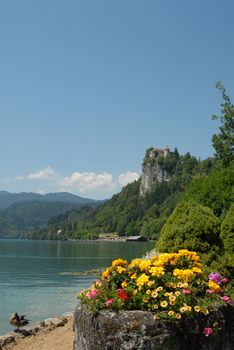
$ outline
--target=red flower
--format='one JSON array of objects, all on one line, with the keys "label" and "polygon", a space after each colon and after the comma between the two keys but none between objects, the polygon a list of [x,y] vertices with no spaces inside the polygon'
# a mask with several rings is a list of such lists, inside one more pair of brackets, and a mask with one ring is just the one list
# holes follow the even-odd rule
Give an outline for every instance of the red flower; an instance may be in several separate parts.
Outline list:
[{"label": "red flower", "polygon": [[118,289],[117,292],[118,297],[124,300],[128,300],[129,298],[129,296],[126,290],[122,289]]}]

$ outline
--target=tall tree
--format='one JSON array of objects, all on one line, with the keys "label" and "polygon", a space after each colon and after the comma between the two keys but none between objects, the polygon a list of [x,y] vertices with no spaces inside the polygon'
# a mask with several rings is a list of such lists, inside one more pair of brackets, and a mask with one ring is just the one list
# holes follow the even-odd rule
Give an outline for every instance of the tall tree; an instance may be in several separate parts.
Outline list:
[{"label": "tall tree", "polygon": [[222,160],[224,166],[228,166],[234,158],[234,106],[231,102],[229,96],[225,93],[227,92],[220,81],[216,83],[216,87],[222,92],[223,103],[221,103],[221,115],[212,115],[212,119],[221,121],[221,125],[219,128],[220,132],[218,134],[214,134],[212,138],[212,143],[214,148],[216,152],[215,155],[218,159]]}]

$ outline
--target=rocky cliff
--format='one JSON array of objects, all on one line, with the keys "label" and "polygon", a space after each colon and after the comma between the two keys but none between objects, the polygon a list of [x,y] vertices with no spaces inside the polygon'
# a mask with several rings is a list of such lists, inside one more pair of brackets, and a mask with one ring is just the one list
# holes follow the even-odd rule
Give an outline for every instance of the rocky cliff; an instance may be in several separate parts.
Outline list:
[{"label": "rocky cliff", "polygon": [[151,191],[152,187],[155,182],[169,181],[170,179],[170,175],[163,165],[164,161],[167,157],[171,157],[169,153],[165,154],[161,154],[157,152],[154,148],[149,148],[146,152],[145,158],[144,158],[142,166],[141,180],[140,191],[140,195],[144,197],[146,193]]}]

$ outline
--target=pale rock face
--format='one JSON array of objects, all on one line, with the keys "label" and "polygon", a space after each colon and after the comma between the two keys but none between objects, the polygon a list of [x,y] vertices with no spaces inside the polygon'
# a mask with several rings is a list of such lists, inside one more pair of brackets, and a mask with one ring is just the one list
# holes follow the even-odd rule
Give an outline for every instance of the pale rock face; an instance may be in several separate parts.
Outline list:
[{"label": "pale rock face", "polygon": [[144,197],[147,192],[150,192],[153,185],[156,181],[161,182],[170,180],[170,177],[168,173],[162,169],[158,163],[152,164],[147,163],[142,166],[141,182],[140,189],[140,195]]}]

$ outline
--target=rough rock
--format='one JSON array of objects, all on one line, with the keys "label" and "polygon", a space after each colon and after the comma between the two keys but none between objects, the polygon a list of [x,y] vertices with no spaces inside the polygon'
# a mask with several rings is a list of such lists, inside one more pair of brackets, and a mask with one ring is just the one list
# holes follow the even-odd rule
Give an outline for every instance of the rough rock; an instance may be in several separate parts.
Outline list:
[{"label": "rough rock", "polygon": [[150,192],[154,183],[157,181],[157,182],[168,181],[170,180],[170,175],[164,170],[161,167],[157,162],[153,163],[154,164],[149,163],[143,164],[142,168],[141,179],[140,190],[140,194],[141,196],[145,196],[147,192]]},{"label": "rough rock", "polygon": [[[197,314],[193,317],[186,317],[179,320],[170,321],[154,319],[153,313],[145,311],[121,311],[117,312],[104,310],[96,313],[89,311],[83,306],[78,306],[75,311],[74,316],[74,329],[75,333],[74,350],[176,350],[230,350],[234,349],[234,307],[230,305],[226,305],[211,313],[207,316],[201,314]],[[207,338],[203,333],[204,327],[212,327],[214,332]]]},{"label": "rough rock", "polygon": [[48,327],[49,326],[57,327],[64,326],[67,321],[67,320],[64,316],[63,318],[59,317],[52,317],[54,318],[49,318],[45,320],[42,322],[42,326]]}]

